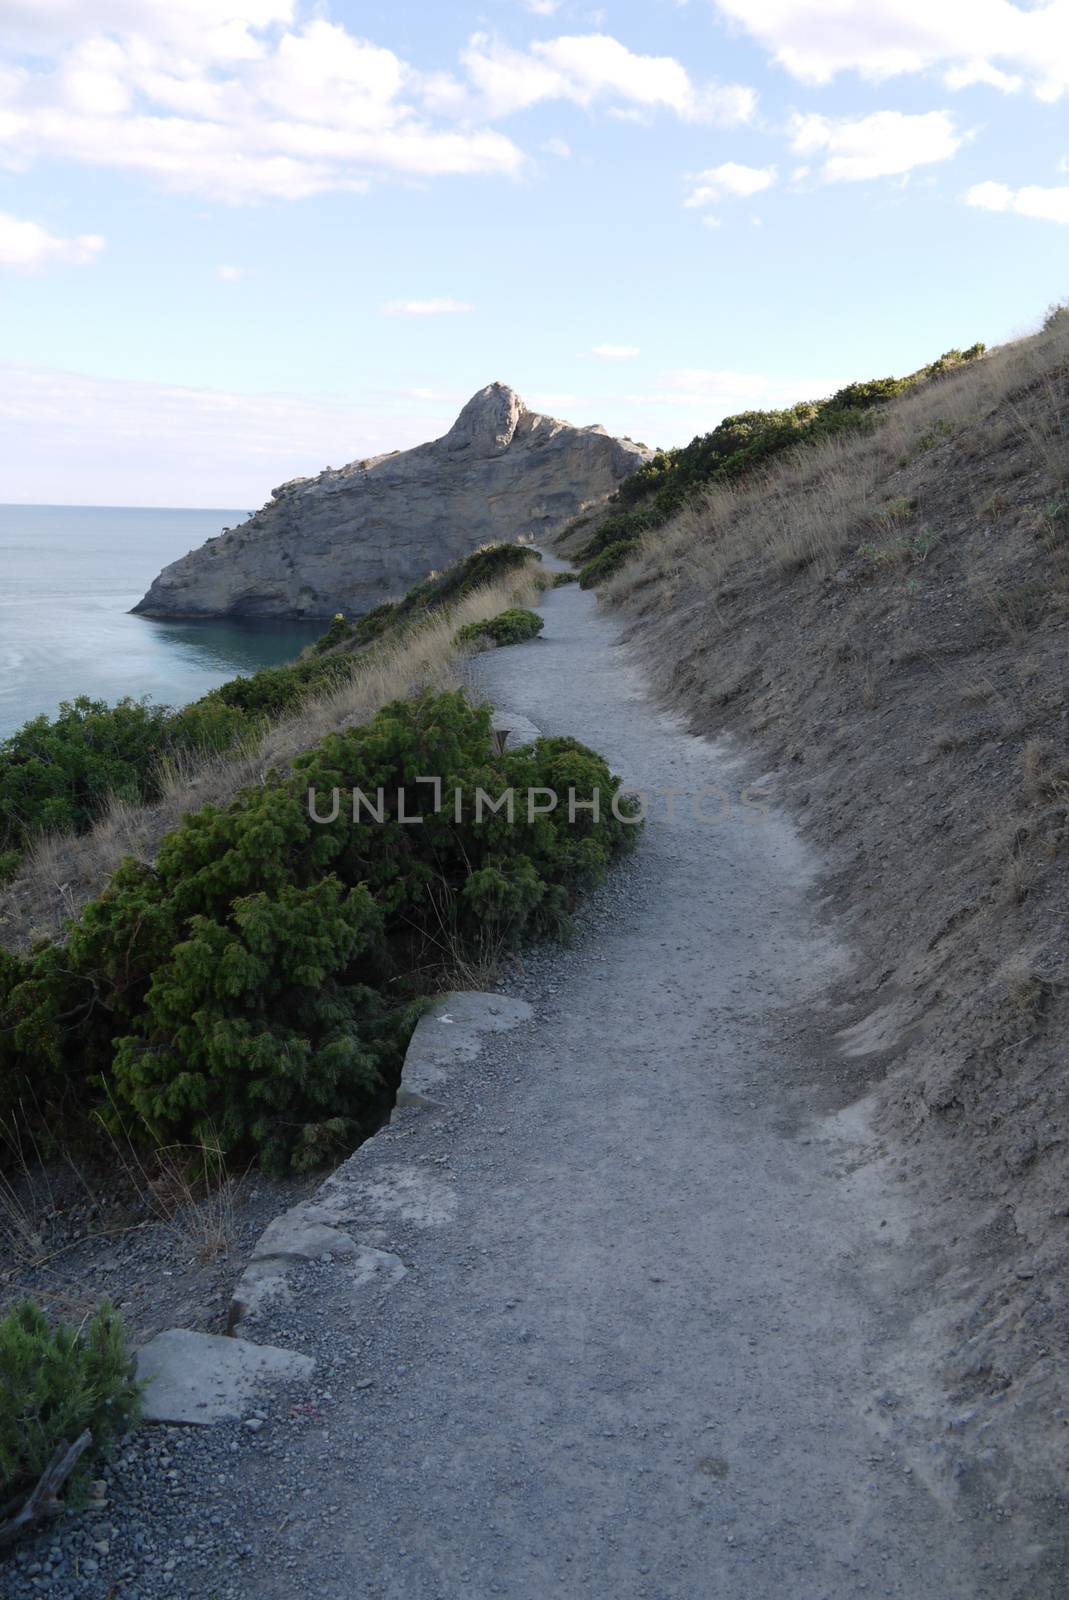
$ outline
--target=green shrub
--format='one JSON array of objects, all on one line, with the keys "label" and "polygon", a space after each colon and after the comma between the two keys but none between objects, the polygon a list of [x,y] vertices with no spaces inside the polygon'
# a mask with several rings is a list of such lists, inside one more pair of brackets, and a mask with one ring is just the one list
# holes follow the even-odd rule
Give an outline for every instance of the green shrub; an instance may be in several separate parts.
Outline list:
[{"label": "green shrub", "polygon": [[445,605],[454,603],[466,595],[507,575],[527,570],[542,560],[540,552],[521,545],[500,543],[483,546],[432,575],[411,589],[401,600],[383,603],[354,624],[354,637],[357,644],[362,646],[417,621]]},{"label": "green shrub", "polygon": [[325,633],[310,647],[313,654],[321,655],[354,638],[354,626],[346,621],[342,613],[337,613]]},{"label": "green shrub", "polygon": [[545,621],[532,611],[518,607],[511,607],[493,617],[464,625],[456,633],[457,644],[473,644],[486,648],[515,644],[535,638],[542,630]]},{"label": "green shrub", "polygon": [[135,1034],[118,1041],[113,1067],[115,1092],[160,1143],[177,1138],[200,1144],[215,1136],[223,1152],[255,1151],[264,1169],[276,1172],[319,1165],[333,1152],[344,1153],[373,1131],[386,1107],[384,1069],[396,1061],[415,1019],[389,1014],[379,993],[353,979],[362,958],[382,940],[382,916],[366,888],[347,889],[330,876],[307,888],[286,885],[276,894],[260,893],[233,900],[224,921],[196,915],[168,961],[155,971]]},{"label": "green shrub", "polygon": [[198,705],[209,702],[239,709],[249,718],[275,719],[295,709],[309,694],[326,688],[346,670],[346,664],[335,659],[318,659],[312,656],[290,664],[260,670],[250,675],[236,678],[211,691]]},{"label": "green shrub", "polygon": [[[138,1392],[130,1371],[120,1320],[108,1304],[102,1305],[78,1333],[61,1322],[54,1328],[31,1301],[23,1301],[0,1320],[0,1509],[12,1501],[11,1511],[38,1482],[60,1443],[73,1444],[87,1428],[91,1432],[96,1453],[105,1449],[111,1436],[130,1426],[138,1416]],[[85,1474],[90,1455],[83,1456],[74,1480]]]},{"label": "green shrub", "polygon": [[169,710],[126,698],[111,708],[104,702],[81,697],[63,704],[54,719],[37,716],[0,743],[0,848],[19,849],[36,831],[81,830],[88,826],[112,794],[136,801],[143,796],[147,773],[166,748]]},{"label": "green shrub", "polygon": [[552,587],[555,588],[578,582],[578,573],[572,570],[554,572],[552,583]]},{"label": "green shrub", "polygon": [[[82,832],[90,827],[113,797],[139,805],[159,798],[164,761],[186,751],[205,753],[229,748],[249,727],[244,714],[213,694],[179,712],[126,698],[113,705],[83,697],[62,704],[54,719],[43,715],[29,721],[0,744],[0,852],[18,855],[35,834],[54,831]],[[11,863],[5,863],[4,874],[10,876]]]},{"label": "green shrub", "polygon": [[584,589],[593,588],[620,569],[640,547],[639,539],[627,539],[611,545],[581,567],[578,576],[580,587]]},{"label": "green shrub", "polygon": [[[105,1102],[160,1142],[203,1143],[208,1126],[230,1159],[257,1158],[270,1173],[305,1167],[352,1146],[380,1123],[391,1102],[423,972],[457,955],[511,946],[541,933],[565,934],[575,894],[633,841],[635,827],[612,816],[609,803],[617,784],[602,759],[571,740],[540,740],[530,749],[495,756],[488,708],[476,710],[455,693],[388,705],[366,726],[330,735],[296,762],[287,778],[271,775],[224,807],[206,806],[165,838],[153,867],[128,859],[70,929],[65,946],[44,945],[25,959],[0,959],[0,1083],[32,1085],[41,1122],[53,1130]],[[511,788],[574,789],[579,800],[601,795],[601,816],[561,809],[548,816],[478,814],[477,791],[497,801]],[[435,809],[416,780],[429,773],[441,779],[442,807]],[[426,818],[417,826],[401,819],[397,796],[400,788]],[[382,805],[380,820],[350,802],[354,788]]]}]

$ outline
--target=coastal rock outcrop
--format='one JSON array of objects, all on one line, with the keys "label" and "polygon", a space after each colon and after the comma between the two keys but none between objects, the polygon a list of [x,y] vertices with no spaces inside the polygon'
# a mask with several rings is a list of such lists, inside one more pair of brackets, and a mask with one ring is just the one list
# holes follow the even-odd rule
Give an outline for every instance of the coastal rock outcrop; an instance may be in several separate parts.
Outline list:
[{"label": "coastal rock outcrop", "polygon": [[383,600],[400,595],[430,572],[490,541],[534,540],[552,535],[572,517],[603,500],[650,455],[643,445],[609,436],[601,426],[580,427],[529,411],[517,394],[504,384],[494,383],[474,395],[444,437],[406,451],[362,461],[282,484],[258,513],[162,570],[134,611],[151,617],[317,618],[365,612]]}]

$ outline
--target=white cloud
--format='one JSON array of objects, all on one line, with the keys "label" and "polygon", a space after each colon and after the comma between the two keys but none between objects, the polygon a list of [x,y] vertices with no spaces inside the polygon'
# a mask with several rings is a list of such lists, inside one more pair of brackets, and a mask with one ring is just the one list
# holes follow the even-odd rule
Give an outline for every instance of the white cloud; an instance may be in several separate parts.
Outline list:
[{"label": "white cloud", "polygon": [[1023,87],[1024,81],[1022,75],[1006,73],[991,63],[975,58],[947,69],[943,76],[944,83],[952,90],[959,90],[979,84],[994,87],[1004,93],[1016,93]]},{"label": "white cloud", "polygon": [[628,360],[637,357],[640,353],[639,347],[605,343],[591,347],[591,353],[603,359],[614,361]]},{"label": "white cloud", "polygon": [[1069,224],[1069,186],[1026,186],[1015,190],[1002,183],[989,181],[973,185],[965,195],[966,203],[971,206],[998,212],[1011,212],[1033,219]]},{"label": "white cloud", "polygon": [[474,309],[471,304],[446,297],[424,299],[397,300],[386,303],[382,309],[387,315],[426,316],[467,313]]},{"label": "white cloud", "polygon": [[217,270],[217,276],[222,282],[235,283],[246,277],[246,269],[237,266],[224,264],[219,266]]},{"label": "white cloud", "polygon": [[885,110],[857,120],[833,120],[817,114],[796,115],[791,126],[791,148],[798,154],[824,158],[819,175],[825,182],[856,181],[906,173],[918,166],[952,158],[968,136],[957,131],[953,118],[946,110],[915,115]]},{"label": "white cloud", "polygon": [[694,175],[690,180],[694,187],[684,201],[685,206],[692,208],[702,207],[732,197],[749,197],[772,186],[776,180],[776,167],[756,168],[732,162],[727,162],[716,167],[707,169]]},{"label": "white cloud", "polygon": [[565,140],[555,137],[551,137],[543,142],[540,147],[543,152],[564,159],[570,158],[572,154],[571,148]]},{"label": "white cloud", "polygon": [[328,461],[336,464],[419,443],[445,433],[457,413],[457,400],[439,395],[409,396],[383,391],[353,405],[316,397],[281,394],[248,394],[98,378],[26,365],[0,363],[0,472],[8,499],[103,504],[184,505],[194,493],[197,504],[255,509],[267,498],[272,486],[294,476],[317,473]]},{"label": "white cloud", "polygon": [[733,125],[753,117],[757,93],[744,85],[696,85],[683,65],[672,57],[636,54],[610,35],[594,33],[533,42],[527,51],[513,49],[488,34],[475,34],[460,57],[471,87],[467,90],[452,79],[436,79],[430,90],[432,103],[461,113],[478,111],[490,120],[526,109],[545,101],[570,100],[586,109],[603,102],[628,110],[669,109],[685,120]]},{"label": "white cloud", "polygon": [[[561,101],[626,115],[668,110],[688,121],[732,125],[753,117],[757,95],[747,86],[698,83],[674,57],[638,54],[604,32],[564,35],[514,50],[486,33],[472,35],[455,72],[417,70],[393,51],[361,38],[312,9],[300,17],[295,0],[0,0],[0,41],[25,52],[22,65],[0,76],[0,167],[23,168],[34,160],[61,160],[128,170],[167,188],[233,203],[269,198],[298,199],[330,191],[362,191],[378,178],[417,179],[453,174],[519,175],[527,161],[519,147],[492,122],[542,102]],[[564,141],[548,141],[549,152],[564,155]]]},{"label": "white cloud", "polygon": [[264,198],[296,199],[330,190],[360,190],[378,176],[414,178],[454,174],[516,175],[524,166],[524,155],[505,134],[483,125],[445,126],[422,107],[423,77],[394,53],[359,38],[320,17],[297,25],[290,0],[84,0],[8,0],[0,9],[0,37],[14,35],[31,49],[26,65],[0,77],[0,165],[23,167],[34,159],[62,159],[142,173],[168,188],[235,202]]},{"label": "white cloud", "polygon": [[562,0],[524,0],[525,9],[532,14],[545,17],[551,16],[557,12],[562,4]]},{"label": "white cloud", "polygon": [[87,265],[94,261],[104,247],[104,239],[98,235],[82,235],[71,238],[63,238],[50,233],[36,222],[20,219],[6,213],[0,213],[0,267],[23,272],[35,272],[52,264]]},{"label": "white cloud", "polygon": [[847,70],[874,81],[942,67],[957,77],[951,86],[984,83],[1011,93],[1022,74],[1040,99],[1056,99],[1069,83],[1069,7],[1064,0],[1043,0],[1030,4],[1014,4],[1005,0],[825,0],[716,0],[719,11],[755,37],[790,74],[802,81],[822,85]]},{"label": "white cloud", "polygon": [[294,0],[5,0],[0,12],[0,41],[39,49],[55,41],[65,42],[91,34],[138,31],[147,38],[162,40],[202,59],[225,60],[252,59],[259,49],[254,30],[291,22],[295,9]]}]

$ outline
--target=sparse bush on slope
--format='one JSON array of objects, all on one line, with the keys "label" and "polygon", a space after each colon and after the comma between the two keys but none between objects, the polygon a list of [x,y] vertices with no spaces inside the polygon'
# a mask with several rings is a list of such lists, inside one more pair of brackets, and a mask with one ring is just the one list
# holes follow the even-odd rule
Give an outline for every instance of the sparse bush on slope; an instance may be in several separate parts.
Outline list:
[{"label": "sparse bush on slope", "polygon": [[608,544],[581,566],[577,575],[580,587],[584,589],[594,588],[621,569],[638,550],[641,542],[638,538],[626,538]]},{"label": "sparse bush on slope", "polygon": [[350,624],[337,617],[316,649],[330,648],[326,641],[330,638],[331,644],[362,648],[390,633],[395,633],[489,584],[497,583],[510,576],[528,576],[537,571],[542,556],[538,551],[517,544],[496,544],[483,546],[416,585],[400,600],[384,602]]},{"label": "sparse bush on slope", "polygon": [[787,409],[750,411],[724,418],[712,432],[695,438],[686,446],[658,453],[622,483],[609,502],[608,515],[576,551],[583,587],[595,587],[612,575],[639,549],[642,537],[665,524],[702,488],[740,481],[759,468],[799,448],[865,431],[886,403],[924,381],[939,378],[982,356],[985,347],[979,343],[966,350],[950,350],[919,372],[901,379],[887,378],[847,385],[827,399],[801,402]]},{"label": "sparse bush on slope", "polygon": [[481,648],[491,648],[524,642],[537,637],[544,625],[544,620],[534,612],[524,608],[509,608],[493,617],[461,626],[456,636],[459,645],[474,645]]}]

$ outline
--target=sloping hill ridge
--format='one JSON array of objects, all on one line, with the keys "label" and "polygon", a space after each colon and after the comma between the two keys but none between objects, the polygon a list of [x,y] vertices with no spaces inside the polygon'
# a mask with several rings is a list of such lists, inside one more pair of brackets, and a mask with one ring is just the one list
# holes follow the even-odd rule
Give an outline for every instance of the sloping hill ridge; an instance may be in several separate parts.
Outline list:
[{"label": "sloping hill ridge", "polygon": [[338,612],[361,614],[410,587],[429,572],[489,542],[550,537],[580,511],[598,505],[650,457],[644,446],[609,436],[601,426],[579,427],[530,411],[511,387],[495,382],[472,396],[446,436],[419,447],[283,483],[257,515],[166,567],[134,610],[157,617],[329,617]]}]

